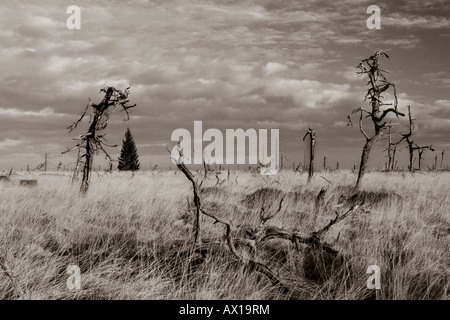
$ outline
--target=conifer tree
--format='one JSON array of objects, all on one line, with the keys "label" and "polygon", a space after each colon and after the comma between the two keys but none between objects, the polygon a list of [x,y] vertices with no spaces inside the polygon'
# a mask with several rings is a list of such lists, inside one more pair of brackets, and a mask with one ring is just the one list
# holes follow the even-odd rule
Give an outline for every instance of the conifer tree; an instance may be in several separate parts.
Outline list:
[{"label": "conifer tree", "polygon": [[125,141],[124,139],[119,159],[118,170],[123,171],[136,171],[140,169],[139,159],[138,158],[137,149],[132,135],[128,127],[125,136]]}]

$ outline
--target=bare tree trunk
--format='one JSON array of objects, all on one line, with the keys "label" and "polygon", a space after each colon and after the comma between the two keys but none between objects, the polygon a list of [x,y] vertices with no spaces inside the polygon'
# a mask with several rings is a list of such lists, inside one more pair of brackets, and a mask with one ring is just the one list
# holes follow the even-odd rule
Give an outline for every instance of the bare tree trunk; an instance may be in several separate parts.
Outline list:
[{"label": "bare tree trunk", "polygon": [[392,159],[391,166],[390,170],[394,171],[395,169],[395,160],[396,148],[398,147],[394,146],[394,149],[392,151]]},{"label": "bare tree trunk", "polygon": [[94,143],[96,132],[96,128],[99,116],[99,112],[97,109],[95,112],[94,118],[87,133],[86,138],[86,146],[85,161],[83,171],[83,176],[80,191],[84,195],[88,190],[90,182],[90,175],[92,167],[94,155],[93,153]]},{"label": "bare tree trunk", "polygon": [[418,153],[419,153],[418,168],[419,172],[421,169],[421,164],[423,151],[421,150],[419,150]]},{"label": "bare tree trunk", "polygon": [[411,142],[408,141],[409,157],[409,164],[408,169],[411,173],[413,170],[413,152],[414,150]]},{"label": "bare tree trunk", "polygon": [[370,152],[372,147],[377,140],[378,140],[380,135],[378,134],[367,140],[366,139],[366,143],[363,148],[363,152],[362,153],[360,166],[357,181],[355,187],[355,189],[359,189],[361,184],[362,178],[364,175],[366,170]]},{"label": "bare tree trunk", "polygon": [[309,128],[306,133],[303,139],[304,141],[306,137],[309,136],[310,140],[310,162],[309,167],[308,178],[307,182],[308,184],[311,180],[313,176],[314,172],[314,159],[315,139],[315,131]]},{"label": "bare tree trunk", "polygon": [[200,231],[200,216],[201,204],[199,194],[199,189],[197,184],[192,173],[188,170],[184,164],[185,163],[181,163],[176,166],[182,171],[189,181],[191,181],[193,187],[194,203],[194,204],[196,208],[196,215],[194,241],[194,245],[202,243],[201,242]]},{"label": "bare tree trunk", "polygon": [[388,126],[388,170],[390,170],[393,162],[392,155],[392,150],[391,148],[392,144],[391,127],[392,126]]}]

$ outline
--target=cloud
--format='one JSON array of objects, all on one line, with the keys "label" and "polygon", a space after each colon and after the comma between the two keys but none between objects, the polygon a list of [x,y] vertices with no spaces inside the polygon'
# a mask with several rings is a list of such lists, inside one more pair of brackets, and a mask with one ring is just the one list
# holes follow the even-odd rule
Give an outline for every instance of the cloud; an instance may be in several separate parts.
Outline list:
[{"label": "cloud", "polygon": [[[367,2],[349,0],[324,6],[315,1],[273,0],[220,1],[216,0],[158,1],[102,1],[96,2],[81,0],[77,3],[82,9],[81,31],[68,31],[65,25],[68,15],[64,1],[44,0],[19,4],[15,1],[5,2],[2,8],[4,18],[0,22],[0,63],[2,70],[0,77],[0,135],[5,139],[22,142],[24,161],[33,153],[40,162],[42,150],[58,153],[73,142],[65,127],[78,119],[90,97],[95,104],[103,99],[98,90],[107,84],[121,88],[131,85],[131,103],[136,104],[129,123],[123,122],[123,113],[112,114],[107,132],[109,141],[114,144],[122,142],[124,127],[130,126],[138,143],[143,147],[142,157],[166,157],[164,148],[158,149],[176,128],[192,126],[193,120],[202,120],[209,126],[223,129],[242,127],[275,126],[281,129],[281,146],[294,158],[298,156],[298,146],[291,143],[306,126],[318,127],[319,137],[328,137],[321,145],[325,149],[356,139],[359,133],[340,126],[346,115],[362,103],[366,79],[356,78],[354,66],[380,48],[389,48],[390,60],[384,62],[400,92],[408,92],[401,102],[430,107],[430,121],[445,114],[449,73],[447,58],[439,46],[444,42],[434,31],[444,32],[449,23],[444,1],[439,1],[434,8],[430,1],[413,1],[406,6],[382,0],[382,31],[366,30]],[[17,160],[3,156],[0,160],[0,166]],[[87,120],[80,125],[76,134],[81,134],[87,125]],[[444,129],[439,125],[431,134],[440,134]],[[359,150],[352,153],[358,158]],[[415,85],[409,79],[417,80]]]},{"label": "cloud", "polygon": [[348,81],[353,82],[360,81],[362,77],[358,77],[357,72],[356,73],[357,69],[354,67],[346,67],[345,70],[340,70],[336,72],[336,75],[342,77]]},{"label": "cloud", "polygon": [[395,13],[393,14],[382,18],[382,25],[409,28],[432,29],[446,29],[450,28],[450,21],[448,17],[441,17],[430,15],[423,15],[419,16],[415,15]]},{"label": "cloud", "polygon": [[271,96],[292,97],[296,103],[307,108],[326,108],[335,103],[338,103],[344,99],[348,98],[352,95],[349,91],[351,85],[345,84],[321,83],[321,82],[310,80],[286,79],[281,78],[269,81],[265,91],[267,95]]},{"label": "cloud", "polygon": [[8,138],[1,141],[0,142],[0,149],[8,148],[17,146],[22,144],[26,142],[24,140],[20,140],[8,139]]},{"label": "cloud", "polygon": [[57,117],[63,116],[64,115],[55,113],[53,109],[48,107],[38,111],[20,110],[22,109],[14,108],[0,108],[0,116],[16,118],[27,117],[38,117],[42,118]]},{"label": "cloud", "polygon": [[450,100],[436,100],[435,104],[440,107],[449,108],[450,110]]},{"label": "cloud", "polygon": [[287,70],[290,69],[286,66],[282,64],[274,62],[271,62],[267,63],[264,69],[266,75],[270,75],[276,73],[282,72]]},{"label": "cloud", "polygon": [[416,38],[412,38],[410,39],[389,39],[384,41],[383,44],[393,46],[395,46],[407,49],[411,49],[417,47],[421,40]]},{"label": "cloud", "polygon": [[436,86],[440,88],[450,88],[450,72],[444,71],[440,71],[438,72],[434,72],[424,73],[424,74],[420,76],[431,86]]}]

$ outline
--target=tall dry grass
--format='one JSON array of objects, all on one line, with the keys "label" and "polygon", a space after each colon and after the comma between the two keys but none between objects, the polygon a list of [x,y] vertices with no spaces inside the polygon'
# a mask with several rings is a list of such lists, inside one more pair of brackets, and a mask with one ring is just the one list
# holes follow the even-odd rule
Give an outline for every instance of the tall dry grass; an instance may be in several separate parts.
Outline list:
[{"label": "tall dry grass", "polygon": [[[192,238],[192,215],[187,212],[187,204],[192,198],[191,184],[179,173],[161,171],[154,173],[138,173],[134,175],[119,173],[99,177],[94,174],[89,192],[84,198],[78,194],[79,185],[70,186],[70,174],[36,175],[38,186],[34,188],[20,187],[17,180],[25,178],[14,174],[11,183],[0,183],[0,254],[5,257],[27,299],[331,299],[449,299],[450,241],[450,173],[427,173],[412,175],[399,173],[371,173],[366,175],[358,201],[363,201],[370,212],[354,215],[331,228],[324,240],[342,253],[340,270],[331,270],[322,254],[303,246],[298,249],[286,242],[274,240],[263,258],[292,290],[290,294],[285,294],[273,287],[263,276],[253,273],[234,261],[225,247],[212,254],[199,255],[189,258],[186,253]],[[202,202],[206,209],[233,221],[234,226],[258,226],[259,220],[258,211],[263,204],[269,210],[275,210],[281,197],[286,196],[283,209],[269,224],[307,234],[327,224],[334,215],[333,206],[347,199],[356,177],[349,171],[321,173],[332,185],[316,174],[311,183],[306,186],[307,175],[288,172],[265,178],[249,172],[235,172],[219,187],[214,187],[215,180],[206,180],[203,184]],[[381,268],[381,289],[377,294],[366,288],[366,268],[374,263]],[[81,291],[71,291],[66,287],[67,267],[70,263],[81,267]],[[202,238],[222,240],[224,228],[202,217]],[[8,277],[0,273],[0,299],[18,298]],[[316,194],[326,187],[325,202],[314,226],[314,205]]]}]

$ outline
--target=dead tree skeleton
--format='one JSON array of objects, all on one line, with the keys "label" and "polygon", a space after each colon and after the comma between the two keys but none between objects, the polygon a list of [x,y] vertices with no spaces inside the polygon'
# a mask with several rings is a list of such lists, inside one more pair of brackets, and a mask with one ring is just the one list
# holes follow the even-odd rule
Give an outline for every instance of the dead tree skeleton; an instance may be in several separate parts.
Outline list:
[{"label": "dead tree skeleton", "polygon": [[444,161],[445,151],[446,151],[450,150],[450,149],[446,149],[442,150],[441,155],[440,168],[442,171],[443,167],[443,163]]},{"label": "dead tree skeleton", "polygon": [[418,158],[418,170],[421,170],[421,163],[423,158],[423,154],[426,149],[428,149],[432,151],[434,151],[434,148],[433,150],[432,145],[428,146],[418,146],[416,143],[414,149],[418,151],[419,160]]},{"label": "dead tree skeleton", "polygon": [[[266,276],[273,286],[279,286],[285,294],[292,290],[280,280],[279,275],[273,271],[257,257],[257,248],[270,240],[277,239],[290,241],[297,247],[302,244],[333,254],[339,253],[329,245],[322,241],[322,237],[330,228],[358,210],[369,212],[357,205],[353,205],[344,212],[335,211],[336,216],[324,227],[306,236],[298,232],[272,226],[267,226],[266,222],[273,218],[282,211],[284,197],[280,200],[277,211],[268,213],[263,205],[259,213],[260,223],[256,228],[245,229],[245,233],[238,229],[234,234],[247,234],[247,237],[243,238],[234,239],[233,233],[236,229],[231,222],[219,217],[215,214],[205,210],[201,207],[200,194],[200,187],[191,172],[183,162],[183,152],[180,140],[177,145],[179,156],[178,160],[172,157],[178,168],[192,184],[193,188],[194,202],[196,209],[196,215],[194,231],[195,232],[193,245],[190,249],[191,254],[200,248],[205,253],[208,249],[208,244],[213,242],[209,239],[202,243],[200,232],[200,213],[205,216],[213,219],[215,224],[217,223],[222,224],[225,228],[225,235],[227,247],[234,257],[242,264],[248,267],[248,270],[258,272]],[[236,242],[250,248],[252,253],[250,257],[246,257],[239,251],[235,245]],[[322,189],[316,199],[316,209],[315,216],[317,217],[320,203],[324,196],[326,190]],[[173,155],[170,149],[167,149]]]},{"label": "dead tree skeleton", "polygon": [[309,128],[307,129],[304,138],[303,136],[303,141],[305,141],[306,137],[309,136],[310,140],[310,160],[309,167],[308,178],[307,182],[308,184],[311,180],[313,176],[314,172],[314,160],[315,140],[315,132],[313,129]]},{"label": "dead tree skeleton", "polygon": [[[364,100],[370,99],[370,112],[361,107],[356,109],[347,117],[349,120],[349,125],[352,125],[351,116],[356,113],[360,112],[359,127],[361,132],[366,140],[362,153],[359,171],[355,189],[359,188],[366,169],[371,149],[383,133],[383,130],[386,126],[385,117],[390,113],[394,113],[397,117],[405,115],[397,110],[398,103],[395,84],[387,80],[383,74],[385,71],[380,68],[379,59],[381,57],[389,58],[387,54],[381,51],[377,51],[375,54],[367,59],[362,60],[361,63],[356,67],[361,71],[357,72],[358,76],[363,75],[367,75],[369,79],[368,84],[370,87],[368,90]],[[370,138],[364,130],[362,125],[363,115],[367,114],[366,118],[370,117],[374,126],[374,133]],[[382,97],[382,93],[387,91],[391,86],[393,89],[394,102],[389,104],[384,103],[381,101]],[[394,106],[381,111],[381,106],[392,105]]]},{"label": "dead tree skeleton", "polygon": [[409,153],[409,162],[408,169],[411,173],[414,170],[413,165],[413,155],[415,150],[417,150],[419,158],[418,163],[419,161],[418,168],[420,171],[421,169],[421,162],[423,158],[423,154],[426,149],[433,151],[432,145],[426,146],[420,146],[418,145],[411,139],[413,134],[413,121],[411,112],[411,108],[408,104],[407,108],[408,108],[409,131],[408,133],[404,134],[402,134],[402,138],[394,145],[398,145],[401,141],[405,140],[406,141]]},{"label": "dead tree skeleton", "polygon": [[[106,158],[113,161],[103,146],[114,147],[118,145],[108,145],[104,134],[97,133],[106,128],[109,123],[110,115],[117,107],[121,107],[128,117],[124,120],[129,120],[129,111],[127,110],[137,105],[128,105],[129,102],[128,97],[130,87],[123,91],[110,87],[105,87],[99,91],[104,93],[104,98],[99,104],[95,104],[89,101],[84,111],[79,119],[67,128],[71,132],[75,129],[82,120],[88,111],[89,107],[92,107],[94,112],[92,120],[87,133],[78,137],[79,142],[75,147],[64,152],[63,154],[78,148],[77,164],[74,172],[73,181],[76,177],[79,166],[84,158],[83,174],[80,192],[85,194],[89,187],[90,178],[94,156],[94,153],[101,151],[105,154]],[[80,150],[84,148],[84,153]]]},{"label": "dead tree skeleton", "polygon": [[413,121],[411,113],[410,107],[409,105],[407,106],[408,110],[409,128],[409,132],[405,134],[402,134],[402,139],[395,144],[399,144],[402,140],[405,140],[407,144],[409,153],[409,160],[408,169],[411,173],[413,170],[413,154],[415,149],[414,148],[414,141],[411,139],[412,135]]}]

